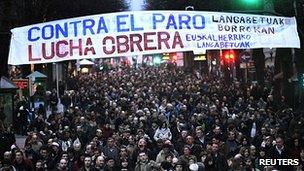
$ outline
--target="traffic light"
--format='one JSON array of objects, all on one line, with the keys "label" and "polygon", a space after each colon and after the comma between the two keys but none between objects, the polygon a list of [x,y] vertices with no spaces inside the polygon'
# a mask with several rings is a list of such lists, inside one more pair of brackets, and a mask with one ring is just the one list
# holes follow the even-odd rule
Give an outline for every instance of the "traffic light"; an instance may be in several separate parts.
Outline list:
[{"label": "traffic light", "polygon": [[153,63],[157,65],[158,64],[160,64],[162,60],[161,60],[160,56],[156,55],[155,57],[154,55],[153,62]]},{"label": "traffic light", "polygon": [[261,0],[242,0],[243,3],[245,4],[245,3],[249,5],[255,5],[261,3]]},{"label": "traffic light", "polygon": [[250,9],[251,10],[260,10],[262,9],[264,0],[237,0],[236,6],[237,5],[239,10],[241,9],[246,10]]},{"label": "traffic light", "polygon": [[165,61],[172,62],[176,62],[177,60],[177,53],[173,52],[174,53],[163,53],[162,60]]},{"label": "traffic light", "polygon": [[170,58],[169,53],[163,53],[163,55],[162,60],[165,61],[169,60]]},{"label": "traffic light", "polygon": [[173,62],[177,61],[177,57],[176,53],[170,53],[170,60]]},{"label": "traffic light", "polygon": [[222,53],[222,58],[225,63],[231,63],[235,62],[236,54],[234,50],[224,50]]}]

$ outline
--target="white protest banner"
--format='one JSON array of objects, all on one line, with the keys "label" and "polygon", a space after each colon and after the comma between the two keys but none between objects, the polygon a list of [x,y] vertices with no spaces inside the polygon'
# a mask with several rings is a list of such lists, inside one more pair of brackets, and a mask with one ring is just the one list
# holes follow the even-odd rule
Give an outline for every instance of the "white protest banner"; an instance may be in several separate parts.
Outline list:
[{"label": "white protest banner", "polygon": [[142,54],[161,53],[183,51],[202,51],[202,49],[235,49],[270,48],[300,48],[300,43],[297,31],[297,26],[295,18],[231,13],[206,12],[196,11],[141,11],[133,12],[131,11],[73,18],[43,23],[17,28],[11,29],[12,35],[8,63],[13,65],[43,63],[89,58],[100,58],[107,57],[128,56]]}]

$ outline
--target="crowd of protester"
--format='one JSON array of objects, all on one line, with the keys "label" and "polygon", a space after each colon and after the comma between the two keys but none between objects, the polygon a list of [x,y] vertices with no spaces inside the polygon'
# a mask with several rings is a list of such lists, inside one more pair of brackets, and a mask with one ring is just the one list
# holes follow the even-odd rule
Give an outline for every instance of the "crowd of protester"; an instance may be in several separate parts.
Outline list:
[{"label": "crowd of protester", "polygon": [[[52,91],[47,98],[47,105],[52,111],[50,115],[46,115],[43,109],[36,111],[32,121],[26,125],[27,136],[24,147],[13,145],[1,154],[0,170],[20,170],[97,171],[101,170],[110,171],[151,171],[155,170],[190,171],[252,171],[277,169],[282,171],[297,170],[304,168],[303,128],[304,120],[301,112],[296,112],[289,108],[283,100],[276,104],[271,94],[271,87],[233,82],[229,85],[224,79],[186,72],[174,66],[164,67],[152,67],[146,66],[138,69],[124,68],[107,72],[98,72],[83,74],[69,80],[69,90],[64,92],[59,100],[56,96],[56,91]],[[299,166],[261,166],[259,160],[267,158],[299,159]],[[63,113],[56,112],[59,101],[63,106]],[[4,127],[0,127],[1,134],[9,134]],[[20,108],[19,115],[23,116],[24,109]]]}]

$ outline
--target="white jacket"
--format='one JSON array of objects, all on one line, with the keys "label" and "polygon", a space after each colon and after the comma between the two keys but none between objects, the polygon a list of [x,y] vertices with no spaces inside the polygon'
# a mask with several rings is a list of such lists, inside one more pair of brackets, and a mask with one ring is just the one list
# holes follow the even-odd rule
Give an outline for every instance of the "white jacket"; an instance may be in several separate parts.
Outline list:
[{"label": "white jacket", "polygon": [[159,140],[157,139],[164,139],[162,140],[166,139],[171,140],[172,138],[172,134],[169,128],[157,128],[157,129],[154,135],[154,140],[157,141]]}]

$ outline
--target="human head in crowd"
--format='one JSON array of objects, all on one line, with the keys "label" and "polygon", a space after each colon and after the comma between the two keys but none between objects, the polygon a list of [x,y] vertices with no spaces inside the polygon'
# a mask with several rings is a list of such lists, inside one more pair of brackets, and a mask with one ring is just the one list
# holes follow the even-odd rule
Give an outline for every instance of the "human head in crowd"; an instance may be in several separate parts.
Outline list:
[{"label": "human head in crowd", "polygon": [[186,164],[182,162],[178,162],[175,166],[175,168],[174,166],[175,171],[185,171],[186,170],[187,171],[188,169]]},{"label": "human head in crowd", "polygon": [[24,154],[21,150],[17,150],[15,153],[15,159],[18,164],[22,163],[24,159]]},{"label": "human head in crowd", "polygon": [[52,142],[51,146],[53,150],[53,151],[57,152],[60,151],[60,144],[57,142]]},{"label": "human head in crowd", "polygon": [[114,159],[115,158],[108,158],[106,164],[106,168],[111,169],[115,169],[116,167],[116,163]]},{"label": "human head in crowd", "polygon": [[48,138],[47,145],[50,146],[51,146],[53,142],[53,139],[51,137],[49,140]]},{"label": "human head in crowd", "polygon": [[[138,141],[138,145],[139,149],[144,150],[142,149],[146,148],[147,143],[145,139],[141,138],[143,139],[141,139]],[[160,141],[162,141],[161,139]]]},{"label": "human head in crowd", "polygon": [[149,160],[148,156],[145,152],[141,152],[140,154],[139,152],[139,162],[143,162],[143,163],[148,161]]},{"label": "human head in crowd", "polygon": [[60,159],[59,166],[58,164],[58,169],[63,170],[61,171],[65,171],[67,168],[67,161],[64,159]]},{"label": "human head in crowd", "polygon": [[35,168],[36,171],[43,171],[44,169],[43,163],[42,160],[38,160],[36,163]]},{"label": "human head in crowd", "polygon": [[68,163],[69,159],[68,152],[62,152],[61,155],[61,159],[65,159]]},{"label": "human head in crowd", "polygon": [[105,158],[102,156],[98,156],[96,159],[95,164],[95,168],[100,169],[104,168],[105,166]]},{"label": "human head in crowd", "polygon": [[255,158],[257,154],[256,155],[257,151],[257,150],[255,146],[253,145],[251,145],[250,148],[250,155]]},{"label": "human head in crowd", "polygon": [[163,171],[173,170],[172,169],[172,164],[171,163],[167,161],[163,161],[162,163],[161,161],[160,169]]},{"label": "human head in crowd", "polygon": [[78,150],[78,152],[82,150],[81,149],[82,145],[79,143],[75,143],[74,148],[74,149],[77,153]]},{"label": "human head in crowd", "polygon": [[282,150],[284,147],[284,141],[282,137],[277,137],[275,143],[276,141],[276,145],[277,149]]},{"label": "human head in crowd", "polygon": [[4,153],[4,160],[2,161],[11,162],[12,158],[12,154],[11,151],[7,151],[5,152]]},{"label": "human head in crowd", "polygon": [[85,156],[84,161],[84,167],[82,167],[86,170],[90,170],[91,168],[92,160],[90,156]]},{"label": "human head in crowd", "polygon": [[90,144],[86,146],[85,150],[85,154],[89,155],[87,156],[92,156],[93,154],[92,145]]},{"label": "human head in crowd", "polygon": [[123,171],[127,171],[131,170],[130,166],[129,165],[129,161],[126,159],[122,159],[120,165],[120,169]]}]

